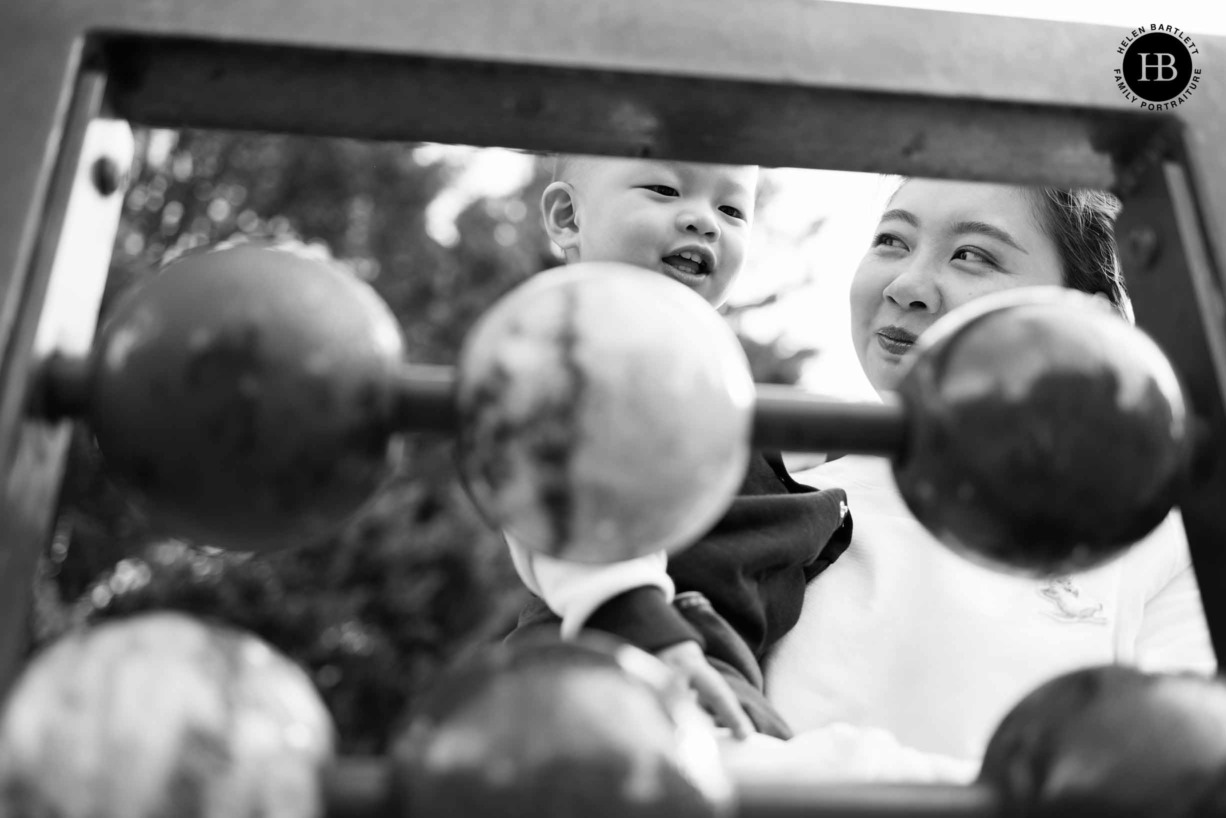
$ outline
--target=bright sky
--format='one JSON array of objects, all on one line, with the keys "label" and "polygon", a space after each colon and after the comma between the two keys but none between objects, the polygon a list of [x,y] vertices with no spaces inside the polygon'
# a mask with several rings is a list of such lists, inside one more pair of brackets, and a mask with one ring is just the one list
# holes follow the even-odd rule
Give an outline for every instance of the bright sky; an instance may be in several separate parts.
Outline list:
[{"label": "bright sky", "polygon": [[[850,278],[869,241],[882,205],[892,188],[888,180],[875,175],[781,168],[770,172],[779,190],[758,214],[750,260],[730,299],[733,303],[754,301],[785,288],[790,294],[775,305],[755,312],[744,324],[745,331],[762,338],[783,337],[788,344],[822,350],[805,372],[803,384],[814,391],[851,399],[872,395],[849,344],[847,293]],[[1124,32],[1153,22],[1174,25],[1190,33],[1226,35],[1226,4],[1218,0],[1117,0],[1108,3],[1085,0],[892,0],[871,4],[1116,25]],[[455,214],[475,196],[513,190],[523,183],[528,169],[520,155],[498,150],[483,150],[473,155],[471,163],[455,187],[433,204],[430,222],[436,237],[447,241]],[[817,221],[823,224],[814,236],[806,238]]]},{"label": "bright sky", "polygon": [[938,0],[841,0],[866,4],[963,12],[1004,16],[1116,25],[1132,28],[1142,24],[1159,23],[1174,25],[1192,34],[1226,34],[1226,7],[1218,0]]}]

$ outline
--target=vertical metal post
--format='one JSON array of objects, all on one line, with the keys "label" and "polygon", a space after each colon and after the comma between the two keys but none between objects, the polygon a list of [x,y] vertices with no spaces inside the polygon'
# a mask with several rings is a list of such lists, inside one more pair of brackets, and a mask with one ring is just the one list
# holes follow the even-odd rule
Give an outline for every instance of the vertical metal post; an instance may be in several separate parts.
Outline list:
[{"label": "vertical metal post", "polygon": [[102,72],[86,71],[78,79],[30,269],[6,359],[0,362],[0,694],[7,690],[26,652],[29,609],[38,561],[53,523],[69,436],[67,424],[53,425],[27,419],[25,411],[34,377],[43,361],[55,353],[86,354],[91,346],[123,198],[122,192],[133,156],[133,139],[126,122],[100,118],[106,81]]},{"label": "vertical metal post", "polygon": [[1226,362],[1226,302],[1214,269],[1192,186],[1182,164],[1164,157],[1141,170],[1124,196],[1125,207],[1116,225],[1121,257],[1139,325],[1155,338],[1178,369],[1201,427],[1190,488],[1180,505],[1214,647],[1220,661],[1226,654],[1226,511]]}]

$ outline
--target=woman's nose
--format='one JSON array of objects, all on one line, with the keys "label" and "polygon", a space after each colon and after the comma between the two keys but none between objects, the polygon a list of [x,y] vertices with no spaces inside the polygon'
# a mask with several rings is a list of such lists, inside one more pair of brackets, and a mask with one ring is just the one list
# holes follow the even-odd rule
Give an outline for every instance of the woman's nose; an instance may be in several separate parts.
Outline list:
[{"label": "woman's nose", "polygon": [[713,213],[707,208],[699,207],[686,207],[678,215],[678,229],[683,232],[697,234],[709,240],[715,240],[719,238],[720,232],[719,224]]},{"label": "woman's nose", "polygon": [[935,272],[930,264],[925,263],[922,259],[914,259],[905,265],[883,290],[883,296],[905,309],[911,309],[934,313],[940,312],[940,292],[937,285]]}]

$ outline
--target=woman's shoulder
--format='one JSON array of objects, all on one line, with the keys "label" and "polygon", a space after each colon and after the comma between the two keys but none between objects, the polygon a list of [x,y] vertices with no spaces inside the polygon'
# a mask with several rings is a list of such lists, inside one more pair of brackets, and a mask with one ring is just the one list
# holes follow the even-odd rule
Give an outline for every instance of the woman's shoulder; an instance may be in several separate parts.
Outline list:
[{"label": "woman's shoulder", "polygon": [[1191,558],[1186,533],[1178,509],[1171,511],[1167,516],[1152,532],[1129,548],[1120,556],[1120,561],[1124,582],[1140,591],[1144,598],[1152,598],[1177,576],[1191,568]]},{"label": "woman's shoulder", "polygon": [[1179,510],[1174,508],[1148,535],[1136,543],[1127,553],[1139,561],[1143,561],[1151,565],[1168,563],[1177,569],[1190,564],[1191,560],[1187,537]]}]

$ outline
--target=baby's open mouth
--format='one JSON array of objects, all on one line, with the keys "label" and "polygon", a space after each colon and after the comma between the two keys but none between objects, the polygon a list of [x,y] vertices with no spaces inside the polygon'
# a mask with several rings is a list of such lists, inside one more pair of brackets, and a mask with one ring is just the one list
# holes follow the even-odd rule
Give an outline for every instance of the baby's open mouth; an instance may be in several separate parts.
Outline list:
[{"label": "baby's open mouth", "polygon": [[687,276],[704,276],[710,274],[710,264],[698,253],[687,250],[682,252],[666,256],[662,260],[664,264]]}]

